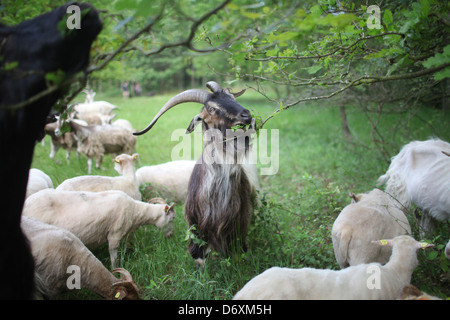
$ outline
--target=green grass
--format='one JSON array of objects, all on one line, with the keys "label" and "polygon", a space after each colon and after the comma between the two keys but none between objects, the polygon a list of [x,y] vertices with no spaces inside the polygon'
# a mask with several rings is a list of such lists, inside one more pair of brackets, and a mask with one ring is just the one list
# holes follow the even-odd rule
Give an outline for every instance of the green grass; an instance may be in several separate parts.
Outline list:
[{"label": "green grass", "polygon": [[[183,217],[183,205],[177,205],[174,236],[167,239],[153,226],[142,227],[122,242],[120,252],[121,266],[129,270],[137,284],[142,290],[144,299],[166,300],[171,299],[229,299],[251,278],[272,266],[329,268],[338,269],[334,256],[331,240],[331,227],[338,214],[349,202],[348,192],[364,192],[375,188],[377,177],[384,173],[388,165],[372,143],[369,125],[366,118],[353,106],[347,106],[349,124],[361,145],[348,144],[342,135],[338,108],[327,102],[305,105],[282,112],[266,124],[265,129],[279,129],[279,172],[275,175],[261,177],[261,195],[264,205],[253,217],[248,237],[249,251],[238,252],[226,258],[215,256],[207,261],[203,271],[196,269],[194,262],[187,252],[185,238],[187,226]],[[200,109],[199,104],[189,104],[175,108],[162,117],[150,132],[137,138],[137,151],[140,155],[141,166],[171,161],[171,151],[180,141],[171,141],[171,135],[174,129],[185,129],[193,117]],[[392,114],[381,118],[379,129],[391,143],[392,156],[401,145],[413,139],[426,139],[436,132],[445,140],[450,141],[450,118],[448,112],[428,110],[419,110],[416,117],[411,118],[407,126],[391,132],[400,116]],[[449,264],[442,253],[442,248],[450,237],[448,223],[443,223],[432,241],[437,244],[437,248],[419,253],[420,264],[413,276],[412,283],[431,294],[450,297]],[[106,100],[120,107],[117,118],[127,118],[137,130],[144,128],[170,96],[143,97],[126,100],[116,96],[104,96],[97,94],[96,100]],[[58,151],[57,158],[62,164],[56,164],[49,159],[49,137],[43,147],[40,143],[36,146],[33,166],[48,173],[56,186],[67,178],[87,174],[87,159],[71,154],[70,165],[66,164],[63,150]],[[273,112],[274,106],[250,92],[238,99],[241,104],[260,113],[263,117]],[[101,170],[93,169],[93,174],[116,176],[111,157],[106,156]],[[97,299],[96,295],[82,290],[63,295],[64,299]],[[110,264],[107,245],[92,251],[109,269]],[[417,226],[412,213],[409,217],[415,231]]]}]

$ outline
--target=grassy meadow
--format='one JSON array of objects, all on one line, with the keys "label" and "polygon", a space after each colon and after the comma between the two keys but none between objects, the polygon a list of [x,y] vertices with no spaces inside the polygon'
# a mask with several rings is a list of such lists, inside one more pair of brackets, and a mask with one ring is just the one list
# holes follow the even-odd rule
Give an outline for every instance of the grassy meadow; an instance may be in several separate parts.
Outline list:
[{"label": "grassy meadow", "polygon": [[[339,269],[334,256],[331,239],[332,224],[342,209],[350,203],[349,192],[359,193],[373,189],[379,176],[384,173],[388,165],[372,142],[370,125],[367,119],[356,107],[349,104],[347,110],[349,126],[356,138],[357,144],[347,142],[342,132],[338,107],[331,100],[297,106],[282,112],[266,123],[264,129],[279,129],[279,168],[277,174],[260,176],[262,207],[254,214],[248,237],[249,248],[247,252],[237,252],[228,258],[215,256],[207,260],[204,270],[197,269],[187,250],[186,232],[187,228],[183,215],[183,204],[176,204],[175,235],[167,240],[155,226],[144,226],[122,242],[119,254],[121,266],[129,271],[142,291],[142,298],[156,300],[179,299],[230,299],[249,280],[269,267],[278,266],[297,268],[306,267]],[[382,117],[378,129],[389,143],[389,153],[395,155],[402,145],[412,140],[424,140],[435,134],[450,142],[450,113],[429,110],[419,110],[413,115],[387,115]],[[180,141],[171,141],[172,132],[176,129],[186,129],[190,121],[201,108],[197,103],[173,108],[161,118],[151,131],[137,138],[137,151],[141,157],[138,166],[157,164],[171,160],[171,151]],[[438,232],[429,240],[438,245],[434,248],[419,252],[419,266],[413,274],[412,283],[424,291],[444,298],[450,296],[450,262],[446,260],[442,250],[450,237],[450,223],[440,223]],[[73,151],[68,165],[65,160],[65,150],[59,150],[56,157],[58,164],[49,159],[50,143],[47,136],[44,145],[36,144],[33,167],[41,169],[51,177],[55,186],[68,178],[87,174],[87,160],[82,156],[78,159]],[[98,93],[95,100],[106,100],[120,107],[117,118],[128,119],[136,130],[143,129],[151,120],[170,95],[124,99],[118,95],[103,95]],[[237,99],[242,105],[260,114],[264,118],[277,108],[252,91]],[[93,168],[92,174],[116,176],[111,156],[107,155],[100,170]],[[63,299],[99,299],[95,294],[82,290],[62,295]],[[92,251],[109,269],[110,265],[107,245]],[[417,239],[418,225],[411,210],[409,218]],[[394,129],[400,117],[409,117],[407,125]],[[144,200],[151,196],[145,192]]]}]

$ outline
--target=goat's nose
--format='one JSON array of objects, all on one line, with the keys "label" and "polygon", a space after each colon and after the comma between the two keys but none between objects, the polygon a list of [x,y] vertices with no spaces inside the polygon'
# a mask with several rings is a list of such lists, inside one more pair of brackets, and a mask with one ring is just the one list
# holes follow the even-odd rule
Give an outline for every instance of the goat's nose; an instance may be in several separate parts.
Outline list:
[{"label": "goat's nose", "polygon": [[251,119],[251,114],[249,110],[245,109],[241,112],[240,116],[242,120],[247,121]]}]

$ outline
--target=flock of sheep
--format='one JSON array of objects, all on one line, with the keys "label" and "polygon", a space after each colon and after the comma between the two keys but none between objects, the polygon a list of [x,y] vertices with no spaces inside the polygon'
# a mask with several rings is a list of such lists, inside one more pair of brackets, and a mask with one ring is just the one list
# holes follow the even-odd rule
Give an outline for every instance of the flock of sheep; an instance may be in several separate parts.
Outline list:
[{"label": "flock of sheep", "polygon": [[[77,114],[68,120],[71,130],[63,135],[58,133],[61,123],[46,125],[46,132],[51,136],[52,146],[51,159],[59,147],[79,152],[89,159],[96,158],[98,167],[105,153],[118,154],[114,160],[118,177],[88,175],[67,179],[54,189],[51,179],[40,170],[31,168],[23,212],[22,227],[30,242],[36,265],[36,297],[51,298],[66,290],[67,268],[72,265],[80,266],[82,286],[95,292],[106,299],[139,299],[139,290],[126,270],[118,268],[117,252],[121,239],[143,225],[155,225],[169,237],[173,232],[174,209],[161,198],[152,199],[147,203],[142,201],[140,186],[149,183],[169,200],[184,203],[189,192],[189,180],[195,166],[196,161],[177,161],[134,169],[138,154],[134,152],[136,138],[130,133],[135,132],[130,125],[110,124],[114,107],[105,102],[93,102],[93,91],[87,91],[87,100],[84,104],[75,106]],[[273,267],[252,279],[235,295],[233,299],[356,299],[435,298],[414,289],[410,285],[411,276],[418,263],[415,251],[433,246],[411,238],[412,231],[406,215],[413,202],[424,211],[424,216],[440,220],[450,220],[450,144],[436,138],[422,142],[410,142],[392,161],[389,170],[379,180],[379,184],[386,184],[385,192],[376,188],[368,193],[352,195],[352,203],[343,209],[332,228],[332,238],[335,256],[342,270],[294,269]],[[123,275],[122,279],[117,278],[89,251],[108,242],[113,273],[117,272]],[[369,270],[379,271],[380,285],[374,289],[368,285]],[[422,230],[430,231],[429,219],[423,219]],[[122,132],[126,139],[116,138],[122,134],[111,134],[114,130]],[[446,255],[450,260],[450,241],[446,248]],[[90,106],[96,109],[88,111]]]},{"label": "flock of sheep", "polygon": [[[22,228],[30,243],[35,264],[36,298],[53,298],[67,290],[67,270],[72,266],[79,267],[81,281],[80,286],[95,292],[105,299],[139,299],[139,292],[130,274],[122,268],[115,268],[119,265],[117,254],[120,241],[128,234],[145,225],[153,225],[161,229],[165,236],[172,236],[175,214],[174,205],[169,205],[161,198],[154,198],[143,203],[139,186],[149,183],[168,199],[173,199],[177,202],[183,202],[186,195],[187,183],[195,161],[181,161],[153,166],[144,166],[136,171],[135,163],[139,156],[137,153],[130,154],[122,153],[114,157],[114,167],[120,176],[83,175],[65,180],[55,188],[50,177],[41,170],[34,168],[30,169],[22,220]],[[76,113],[67,120],[71,125],[70,131],[63,134],[58,133],[62,124],[60,120],[46,125],[46,132],[51,138],[51,149],[50,158],[54,159],[55,152],[60,148],[65,148],[68,155],[73,149],[89,158],[94,152],[100,159],[107,153],[126,150],[130,153],[134,150],[136,138],[131,134],[133,130],[125,119],[118,123],[92,123],[88,119],[112,117],[111,112],[116,108],[105,102],[94,103],[88,101],[75,107]],[[110,271],[89,251],[105,243],[108,244],[113,272]],[[168,171],[173,170],[174,165],[176,175],[170,182],[165,179]],[[83,152],[93,145],[98,146],[93,153]],[[127,138],[128,144],[117,138],[121,134]],[[113,273],[123,274],[119,280]],[[110,134],[114,130],[120,133],[114,136]],[[120,147],[111,147],[113,141]],[[95,110],[87,111],[90,104]]]},{"label": "flock of sheep", "polygon": [[[441,221],[450,220],[450,144],[438,139],[431,139],[426,141],[414,141],[404,146],[398,155],[392,158],[391,164],[386,174],[378,179],[379,184],[386,184],[385,191],[376,189],[364,194],[352,195],[352,203],[344,208],[334,223],[332,229],[332,240],[336,259],[342,269],[338,271],[332,270],[321,270],[308,268],[294,269],[273,267],[252,279],[235,295],[234,299],[437,299],[421,291],[410,284],[412,274],[418,263],[416,252],[420,249],[424,249],[434,245],[415,240],[411,235],[411,228],[405,213],[409,212],[412,202],[422,209],[424,218],[421,222],[421,233],[430,231],[427,217]],[[450,260],[450,240],[445,249],[445,255]],[[379,284],[376,283],[374,276],[378,276]]]}]

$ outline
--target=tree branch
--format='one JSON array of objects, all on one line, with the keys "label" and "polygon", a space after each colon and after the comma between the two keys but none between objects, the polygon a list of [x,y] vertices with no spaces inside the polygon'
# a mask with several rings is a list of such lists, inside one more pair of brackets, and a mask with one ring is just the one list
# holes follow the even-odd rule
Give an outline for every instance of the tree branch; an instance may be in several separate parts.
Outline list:
[{"label": "tree branch", "polygon": [[450,66],[450,62],[436,67],[430,68],[415,72],[382,77],[368,76],[363,76],[359,78],[349,82],[343,87],[326,95],[312,97],[299,99],[293,102],[289,103],[278,109],[261,122],[260,128],[262,128],[266,122],[275,116],[279,112],[282,110],[285,110],[302,102],[314,101],[319,100],[328,99],[337,95],[347,90],[347,89],[361,85],[371,84],[380,82],[412,79],[422,77],[428,75],[433,74]]}]

